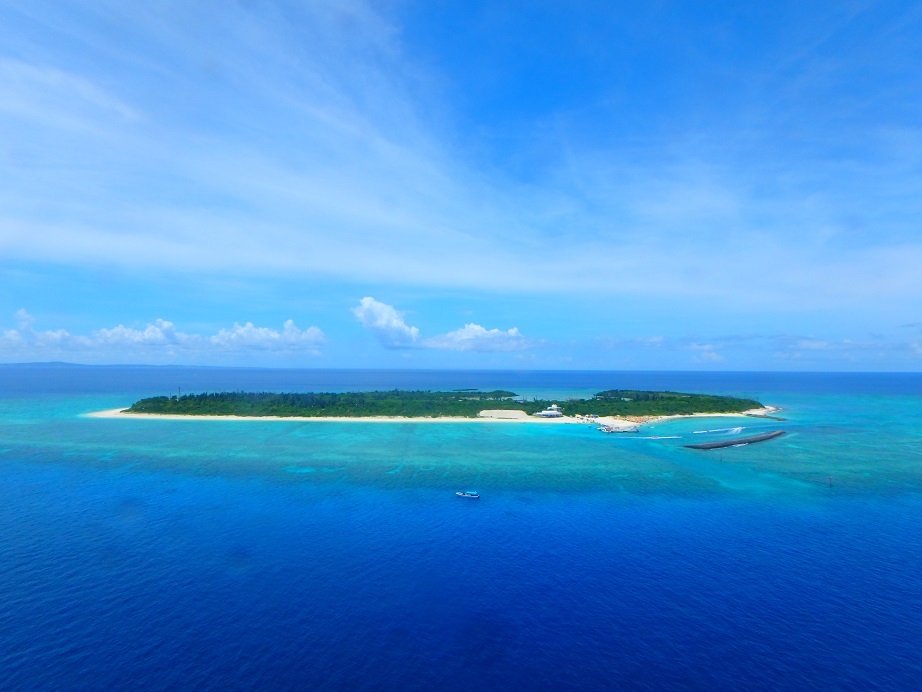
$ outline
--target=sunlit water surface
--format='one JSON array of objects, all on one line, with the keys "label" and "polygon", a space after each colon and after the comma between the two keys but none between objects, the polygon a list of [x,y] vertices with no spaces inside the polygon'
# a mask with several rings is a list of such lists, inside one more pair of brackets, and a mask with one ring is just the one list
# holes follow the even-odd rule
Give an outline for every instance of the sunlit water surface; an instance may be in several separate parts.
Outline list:
[{"label": "sunlit water surface", "polygon": [[[657,373],[392,372],[1,366],[0,376],[0,688],[178,688],[368,689],[859,688],[911,689],[922,679],[922,376]],[[83,415],[182,387],[182,391],[508,388],[525,395],[585,395],[615,386],[743,395],[782,407],[783,422],[734,417],[687,419],[646,426],[637,434],[603,435],[590,426],[547,425],[99,420]],[[781,428],[789,434],[766,443],[706,453],[682,445]],[[455,498],[458,489],[477,489],[481,500]]]}]

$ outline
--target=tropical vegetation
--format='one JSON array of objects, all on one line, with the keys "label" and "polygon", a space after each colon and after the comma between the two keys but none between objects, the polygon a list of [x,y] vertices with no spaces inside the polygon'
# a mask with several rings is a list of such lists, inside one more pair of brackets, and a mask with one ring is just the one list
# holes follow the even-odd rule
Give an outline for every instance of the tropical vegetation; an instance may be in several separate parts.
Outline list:
[{"label": "tropical vegetation", "polygon": [[523,410],[532,415],[556,403],[566,415],[633,416],[650,416],[701,413],[733,413],[761,407],[759,402],[748,399],[712,395],[630,390],[605,390],[588,399],[524,399],[509,391],[499,390],[484,392],[473,390],[460,390],[445,392],[392,390],[388,391],[325,393],[222,392],[153,397],[140,400],[127,409],[129,413],[302,417],[359,417],[382,416],[425,417],[476,417],[483,409]]}]

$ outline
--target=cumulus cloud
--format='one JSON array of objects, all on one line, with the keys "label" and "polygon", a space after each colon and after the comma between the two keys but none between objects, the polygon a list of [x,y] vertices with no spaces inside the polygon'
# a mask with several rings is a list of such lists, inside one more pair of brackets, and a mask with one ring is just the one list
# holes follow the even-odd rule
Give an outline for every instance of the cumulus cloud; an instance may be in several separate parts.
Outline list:
[{"label": "cumulus cloud", "polygon": [[123,362],[137,362],[138,358],[156,361],[187,357],[241,354],[256,351],[286,354],[317,354],[325,339],[324,333],[316,325],[300,330],[291,319],[286,321],[281,329],[255,326],[252,322],[221,329],[213,336],[179,331],[172,322],[160,318],[140,329],[120,324],[111,328],[102,328],[85,335],[74,334],[64,329],[38,330],[34,328],[34,318],[23,309],[16,313],[18,327],[0,332],[0,359],[25,358],[32,360],[67,357],[99,357],[116,358]]},{"label": "cumulus cloud", "polygon": [[216,334],[210,337],[210,343],[227,348],[240,348],[270,350],[292,350],[300,348],[312,350],[325,341],[324,333],[314,325],[303,330],[298,328],[292,320],[286,320],[281,331],[265,327],[257,327],[251,322],[241,325],[235,323],[231,329],[222,329]]},{"label": "cumulus cloud", "polygon": [[0,338],[0,349],[8,350],[14,347],[22,348],[27,347],[34,347],[40,349],[61,349],[68,350],[84,348],[90,345],[91,341],[88,337],[71,334],[65,329],[37,331],[34,326],[34,318],[24,309],[20,309],[16,314],[17,325],[15,329],[6,330]]},{"label": "cumulus cloud", "polygon": [[486,351],[517,351],[529,348],[532,344],[530,340],[523,336],[516,327],[505,331],[497,329],[487,329],[480,325],[473,323],[468,323],[464,327],[430,339],[426,340],[425,345],[431,348],[448,350],[485,352]]},{"label": "cumulus cloud", "polygon": [[352,311],[362,325],[374,333],[381,343],[387,348],[418,348],[478,352],[519,351],[534,345],[532,340],[527,338],[515,327],[504,331],[499,329],[489,329],[474,323],[468,323],[461,328],[441,335],[422,340],[418,328],[406,324],[403,313],[391,306],[366,296]]},{"label": "cumulus cloud", "polygon": [[141,330],[131,328],[120,325],[110,329],[104,328],[93,332],[92,341],[98,344],[115,345],[135,345],[142,344],[146,345],[177,344],[188,340],[189,335],[176,332],[173,323],[162,319],[157,319],[154,323]]},{"label": "cumulus cloud", "polygon": [[416,346],[419,336],[419,329],[406,324],[403,314],[390,305],[378,301],[371,297],[363,297],[357,307],[352,308],[352,312],[358,319],[362,326],[372,331],[383,345],[387,348],[409,348]]}]

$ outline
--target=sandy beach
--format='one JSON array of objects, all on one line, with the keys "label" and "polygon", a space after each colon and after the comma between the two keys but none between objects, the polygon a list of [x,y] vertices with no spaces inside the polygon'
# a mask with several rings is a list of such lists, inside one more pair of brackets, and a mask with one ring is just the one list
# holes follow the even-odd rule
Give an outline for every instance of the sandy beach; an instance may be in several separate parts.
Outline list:
[{"label": "sandy beach", "polygon": [[556,418],[544,418],[532,416],[523,411],[513,410],[483,410],[474,418],[445,416],[441,417],[396,417],[380,416],[358,417],[305,417],[206,415],[150,414],[129,413],[120,408],[88,413],[84,416],[95,418],[122,419],[224,421],[265,421],[393,423],[450,423],[455,422],[472,423],[508,423],[555,425],[565,424],[576,425],[604,425],[619,429],[629,429],[641,424],[688,417],[730,417],[770,415],[779,409],[770,406],[762,409],[755,409],[741,413],[700,413],[685,415],[616,418],[609,416],[594,418],[578,416],[564,416]]},{"label": "sandy beach", "polygon": [[772,406],[767,406],[762,408],[752,409],[737,413],[705,413],[679,414],[664,416],[638,417],[626,417],[630,420],[634,420],[637,423],[647,423],[658,422],[675,419],[690,418],[747,417],[758,418],[773,415],[782,409]]},{"label": "sandy beach", "polygon": [[493,410],[483,411],[475,418],[451,416],[435,417],[370,416],[364,417],[330,417],[326,416],[312,417],[248,416],[226,415],[188,415],[128,413],[123,409],[112,409],[84,414],[86,417],[116,419],[196,420],[203,421],[269,421],[324,422],[389,423],[450,423],[454,422],[473,423],[498,423],[551,424],[608,425],[627,428],[635,427],[636,423],[610,417],[602,417],[595,419],[565,416],[558,418],[542,418],[531,416],[523,411]]}]

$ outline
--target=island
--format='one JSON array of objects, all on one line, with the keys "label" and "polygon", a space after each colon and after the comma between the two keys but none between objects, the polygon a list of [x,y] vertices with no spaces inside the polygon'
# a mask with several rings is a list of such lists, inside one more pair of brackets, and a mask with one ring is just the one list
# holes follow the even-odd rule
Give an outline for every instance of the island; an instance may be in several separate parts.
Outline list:
[{"label": "island", "polygon": [[601,419],[639,423],[655,418],[692,415],[716,415],[763,414],[773,410],[752,399],[714,395],[613,389],[599,392],[589,398],[550,399],[525,398],[506,390],[484,391],[466,389],[450,391],[411,391],[399,390],[360,392],[318,393],[222,392],[150,397],[136,402],[128,408],[118,410],[119,414],[163,416],[306,419],[471,420],[527,420],[568,422]]}]

